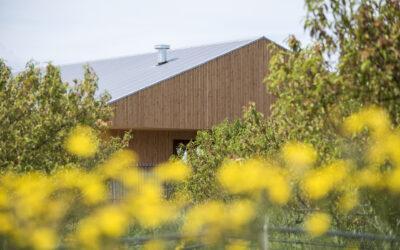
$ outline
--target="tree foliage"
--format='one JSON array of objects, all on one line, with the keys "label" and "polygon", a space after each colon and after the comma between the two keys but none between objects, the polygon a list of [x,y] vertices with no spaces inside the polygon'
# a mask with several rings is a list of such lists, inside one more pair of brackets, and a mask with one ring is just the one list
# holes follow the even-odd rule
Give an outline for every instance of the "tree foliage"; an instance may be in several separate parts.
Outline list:
[{"label": "tree foliage", "polygon": [[282,140],[304,140],[312,143],[320,148],[325,155],[339,156],[341,152],[335,152],[339,133],[338,126],[342,118],[364,106],[375,105],[385,108],[390,114],[396,125],[400,122],[400,66],[399,62],[400,56],[400,3],[396,1],[355,1],[351,0],[343,1],[332,0],[328,1],[306,0],[306,6],[308,11],[305,27],[309,31],[314,43],[306,48],[301,48],[300,44],[293,36],[289,40],[290,51],[278,51],[270,63],[271,73],[266,79],[269,90],[279,97],[273,107],[271,119],[278,137]]},{"label": "tree foliage", "polygon": [[219,198],[226,198],[226,194],[221,192],[220,188],[215,179],[215,172],[221,164],[225,158],[236,159],[245,158],[251,155],[261,155],[268,152],[268,144],[270,131],[262,114],[256,111],[256,106],[253,104],[244,110],[243,118],[230,122],[226,120],[209,131],[199,131],[195,140],[190,143],[187,147],[187,159],[190,163],[193,169],[193,174],[184,187],[194,201],[201,201],[210,197]]},{"label": "tree foliage", "polygon": [[[11,170],[21,171],[40,170],[48,173],[57,168],[69,163],[74,163],[90,168],[94,163],[127,144],[128,135],[123,139],[113,138],[106,136],[107,121],[111,118],[112,109],[107,103],[110,98],[109,94],[103,94],[97,97],[97,77],[90,68],[86,68],[83,80],[72,83],[63,82],[58,68],[50,64],[43,70],[30,62],[24,71],[14,75],[4,62],[0,61],[0,171]],[[76,127],[78,124],[93,127],[98,135],[103,134],[99,144],[100,150],[94,158],[88,159],[81,158],[68,154],[64,149],[63,141],[72,128]]]},{"label": "tree foliage", "polygon": [[[365,152],[368,139],[365,133],[358,134],[355,140],[349,140],[343,133],[342,122],[345,117],[365,107],[378,106],[387,110],[395,126],[399,126],[400,120],[400,2],[391,0],[305,0],[307,13],[305,21],[305,28],[310,34],[313,43],[304,48],[294,36],[288,38],[289,50],[275,49],[274,55],[269,63],[269,74],[265,80],[268,90],[278,98],[271,108],[272,114],[258,123],[252,123],[245,119],[239,122],[244,132],[235,130],[236,122],[219,125],[209,131],[198,134],[199,141],[192,143],[198,148],[202,148],[202,155],[198,156],[197,149],[188,147],[188,161],[199,174],[192,180],[199,188],[196,192],[207,194],[199,198],[206,199],[215,198],[214,194],[219,194],[217,185],[213,182],[214,170],[222,160],[241,150],[242,141],[250,140],[263,142],[250,144],[239,156],[247,159],[254,153],[281,158],[276,153],[287,141],[300,141],[313,145],[318,151],[320,164],[328,163],[338,158],[347,158],[356,159],[355,168],[363,168],[368,163],[360,156]],[[358,229],[361,225],[364,229],[381,230],[386,227],[394,232],[398,232],[398,205],[383,192],[371,192],[363,196],[362,204],[357,212],[366,215],[362,218],[354,216],[341,217],[329,206],[324,208],[332,210],[337,226],[350,230]],[[307,211],[321,209],[321,203],[308,203],[298,199],[288,207],[293,213],[298,214],[298,221],[302,220]],[[222,137],[218,135],[230,134],[228,131],[235,131],[235,137]],[[387,163],[384,168],[391,169],[392,165]],[[201,165],[201,171],[196,169]],[[215,187],[215,191],[209,192]]]}]

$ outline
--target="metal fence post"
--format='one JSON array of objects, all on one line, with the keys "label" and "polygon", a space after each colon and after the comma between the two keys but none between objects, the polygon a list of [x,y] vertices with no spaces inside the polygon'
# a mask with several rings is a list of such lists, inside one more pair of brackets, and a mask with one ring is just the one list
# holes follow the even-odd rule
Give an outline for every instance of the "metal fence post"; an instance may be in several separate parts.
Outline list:
[{"label": "metal fence post", "polygon": [[262,232],[262,250],[268,250],[268,218],[266,214],[264,217],[264,222]]}]

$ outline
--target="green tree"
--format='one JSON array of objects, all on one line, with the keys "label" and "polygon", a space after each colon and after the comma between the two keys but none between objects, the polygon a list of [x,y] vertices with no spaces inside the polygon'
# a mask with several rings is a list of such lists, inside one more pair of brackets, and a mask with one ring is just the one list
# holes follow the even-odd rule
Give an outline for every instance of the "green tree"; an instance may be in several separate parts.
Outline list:
[{"label": "green tree", "polygon": [[[395,126],[400,124],[400,2],[392,0],[305,0],[306,10],[305,28],[310,34],[313,43],[304,48],[294,36],[288,39],[289,51],[277,48],[269,64],[270,73],[265,80],[268,90],[278,98],[271,108],[272,115],[259,123],[250,123],[246,125],[249,121],[243,119],[241,125],[248,133],[236,133],[234,137],[221,136],[235,130],[235,123],[224,123],[207,132],[199,133],[198,140],[192,144],[201,149],[202,155],[198,156],[196,148],[188,149],[188,161],[199,175],[195,174],[192,181],[200,188],[194,191],[204,193],[202,199],[218,198],[218,187],[215,183],[213,177],[215,170],[222,159],[240,151],[239,157],[248,157],[252,154],[273,155],[286,141],[300,141],[312,144],[318,150],[320,163],[328,162],[336,158],[357,158],[357,167],[362,168],[365,164],[361,154],[368,137],[362,134],[350,145],[348,138],[343,136],[341,124],[346,116],[361,109],[372,105],[379,106],[388,111]],[[400,208],[383,192],[363,194],[360,209],[351,215],[344,217],[336,214],[334,223],[336,227],[348,230],[367,230],[399,232],[398,225]],[[303,202],[300,198],[295,204],[290,204],[291,212],[299,215],[297,220],[301,222],[304,214],[311,210],[324,208],[336,213],[331,205],[327,207],[320,203],[312,204]],[[241,149],[241,143],[231,143],[247,140],[249,136],[255,141],[262,140],[262,144],[254,143],[244,150]],[[353,215],[357,213],[365,214],[363,218]],[[251,124],[256,127],[252,130],[246,130]],[[210,187],[217,187],[212,193]],[[196,200],[200,196],[195,194]]]},{"label": "green tree", "polygon": [[[107,123],[112,115],[112,109],[107,103],[111,96],[105,93],[97,97],[97,76],[90,68],[86,66],[83,80],[70,83],[63,82],[58,68],[50,64],[44,70],[32,63],[28,63],[25,70],[14,75],[1,59],[0,62],[0,171],[10,170],[21,171],[41,170],[49,173],[53,170],[67,164],[78,164],[83,167],[89,168],[115,151],[127,145],[129,135],[125,135],[123,139],[106,136]],[[99,143],[100,151],[93,158],[84,159],[68,154],[64,149],[64,139],[71,129],[78,125],[86,125],[92,127],[97,134],[102,138]]]},{"label": "green tree", "polygon": [[340,130],[338,126],[347,115],[365,106],[376,105],[388,110],[396,126],[400,121],[400,5],[399,1],[384,0],[380,1],[370,0],[357,1],[353,0],[306,0],[307,14],[305,25],[313,40],[313,44],[306,48],[302,48],[299,42],[292,36],[289,40],[290,51],[278,51],[270,63],[271,74],[266,78],[268,89],[278,97],[272,111],[271,122],[275,129],[275,134],[280,142],[288,140],[300,140],[309,142],[318,147],[326,159],[339,156],[344,152],[337,152],[340,136]]},{"label": "green tree", "polygon": [[268,148],[271,132],[265,118],[261,113],[257,112],[254,104],[250,104],[244,111],[243,118],[230,122],[226,120],[220,124],[214,126],[211,130],[198,132],[195,140],[188,144],[186,149],[187,155],[187,160],[193,168],[193,174],[189,179],[184,188],[192,199],[197,202],[212,198],[218,198],[223,199],[227,198],[226,193],[223,193],[215,178],[215,173],[225,158],[234,159],[246,158],[251,155],[263,155],[269,152]]}]

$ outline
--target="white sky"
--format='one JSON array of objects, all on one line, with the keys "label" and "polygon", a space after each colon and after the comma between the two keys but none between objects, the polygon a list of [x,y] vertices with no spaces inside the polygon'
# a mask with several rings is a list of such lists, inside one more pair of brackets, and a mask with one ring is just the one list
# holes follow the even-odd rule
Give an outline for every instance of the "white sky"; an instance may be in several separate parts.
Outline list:
[{"label": "white sky", "polygon": [[60,64],[149,52],[153,50],[155,44],[163,43],[170,44],[172,48],[187,47],[198,45],[264,36],[283,45],[289,34],[294,34],[305,43],[309,41],[303,30],[303,21],[305,14],[303,0],[167,0],[12,0],[0,0],[0,58],[5,58],[8,64],[17,69],[31,59],[40,62],[50,61]]}]

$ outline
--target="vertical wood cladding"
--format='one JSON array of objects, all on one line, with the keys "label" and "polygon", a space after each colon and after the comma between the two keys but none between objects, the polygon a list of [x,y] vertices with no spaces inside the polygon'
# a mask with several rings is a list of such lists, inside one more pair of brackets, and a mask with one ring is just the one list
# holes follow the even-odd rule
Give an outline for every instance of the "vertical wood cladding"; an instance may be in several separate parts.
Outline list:
[{"label": "vertical wood cladding", "polygon": [[[173,130],[169,131],[137,130],[132,130],[133,138],[130,142],[129,148],[136,152],[139,157],[139,163],[142,165],[153,165],[162,162],[167,161],[173,153],[173,140],[189,140],[194,139],[196,135],[196,131],[192,130],[188,131],[180,131]],[[118,135],[122,135],[122,130],[111,130],[111,134],[115,136]]]},{"label": "vertical wood cladding", "polygon": [[270,56],[267,46],[269,42],[265,39],[261,39],[202,65],[126,97],[114,103],[115,113],[112,123],[112,129],[141,129],[168,130],[179,129],[190,130],[207,129],[227,118],[231,120],[241,116],[243,107],[250,102],[255,102],[258,110],[268,116],[270,112],[270,106],[274,96],[267,93],[265,86],[262,82],[267,73],[267,68]]}]

